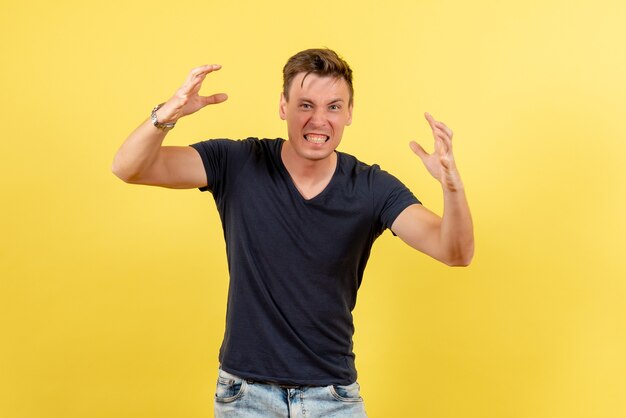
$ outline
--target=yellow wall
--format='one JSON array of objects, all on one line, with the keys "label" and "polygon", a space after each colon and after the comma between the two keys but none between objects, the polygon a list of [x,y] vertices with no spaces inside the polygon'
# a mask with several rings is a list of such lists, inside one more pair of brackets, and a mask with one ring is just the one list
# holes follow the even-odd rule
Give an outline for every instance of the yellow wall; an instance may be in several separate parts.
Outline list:
[{"label": "yellow wall", "polygon": [[0,122],[2,139],[0,245],[0,416],[8,418],[211,417],[218,349],[223,331],[227,277],[223,242],[217,214],[209,194],[125,185],[110,173],[110,163],[119,144],[148,114],[153,105],[168,98],[195,65],[220,62],[224,69],[208,78],[203,93],[228,92],[231,100],[181,121],[166,141],[181,145],[212,137],[285,136],[285,127],[277,114],[282,65],[291,54],[309,47],[329,46],[340,52],[354,68],[356,96],[354,119],[340,148],[395,173],[433,210],[441,212],[441,192],[406,144],[413,138],[433,147],[422,113],[427,110],[454,128],[456,158],[465,181],[475,221],[477,249],[473,265],[466,269],[450,269],[412,251],[387,232],[375,245],[355,314],[357,364],[367,408],[371,417],[484,418],[626,418],[626,291],[624,262],[626,154],[626,25],[626,3],[620,0],[466,1],[285,1],[40,1],[0,4]]}]

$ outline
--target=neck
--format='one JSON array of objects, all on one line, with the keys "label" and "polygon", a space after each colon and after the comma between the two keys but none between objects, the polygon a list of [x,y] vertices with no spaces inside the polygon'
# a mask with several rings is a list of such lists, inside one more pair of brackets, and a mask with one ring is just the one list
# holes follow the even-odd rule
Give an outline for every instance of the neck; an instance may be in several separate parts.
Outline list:
[{"label": "neck", "polygon": [[326,180],[334,174],[337,162],[337,156],[335,152],[331,153],[328,157],[318,160],[312,160],[304,158],[297,154],[288,140],[283,143],[281,154],[281,158],[287,170],[292,178],[296,178],[304,181],[313,183]]}]

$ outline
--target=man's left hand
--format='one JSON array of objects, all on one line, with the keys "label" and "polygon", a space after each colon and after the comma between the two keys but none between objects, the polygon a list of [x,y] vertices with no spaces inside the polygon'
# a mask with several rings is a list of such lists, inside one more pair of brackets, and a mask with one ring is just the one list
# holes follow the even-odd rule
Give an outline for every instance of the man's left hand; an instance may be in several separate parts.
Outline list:
[{"label": "man's left hand", "polygon": [[453,131],[442,122],[435,120],[429,113],[425,113],[425,117],[431,127],[434,139],[434,153],[428,154],[421,145],[412,140],[409,145],[413,152],[420,158],[431,175],[440,182],[444,190],[453,191],[463,187],[460,177],[456,167],[452,150],[452,143]]}]

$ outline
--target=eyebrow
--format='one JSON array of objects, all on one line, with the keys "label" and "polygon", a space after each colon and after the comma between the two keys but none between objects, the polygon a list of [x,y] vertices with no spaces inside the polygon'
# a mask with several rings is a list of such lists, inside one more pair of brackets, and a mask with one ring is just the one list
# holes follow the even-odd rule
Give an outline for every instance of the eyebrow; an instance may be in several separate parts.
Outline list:
[{"label": "eyebrow", "polygon": [[[344,99],[340,98],[335,98],[328,102],[327,104],[332,104],[340,102],[344,102]],[[308,98],[304,97],[303,97],[299,99],[299,102],[308,102],[313,103],[314,101]]]}]

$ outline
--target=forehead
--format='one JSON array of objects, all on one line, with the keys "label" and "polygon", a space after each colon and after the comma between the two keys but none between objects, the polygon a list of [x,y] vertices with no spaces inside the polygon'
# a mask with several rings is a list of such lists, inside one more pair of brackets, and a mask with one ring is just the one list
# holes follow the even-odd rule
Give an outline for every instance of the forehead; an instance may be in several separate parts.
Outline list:
[{"label": "forehead", "polygon": [[322,76],[312,73],[301,72],[296,75],[292,81],[289,91],[290,99],[306,98],[315,99],[342,99],[348,103],[349,98],[349,88],[347,83],[342,77],[326,76]]}]

